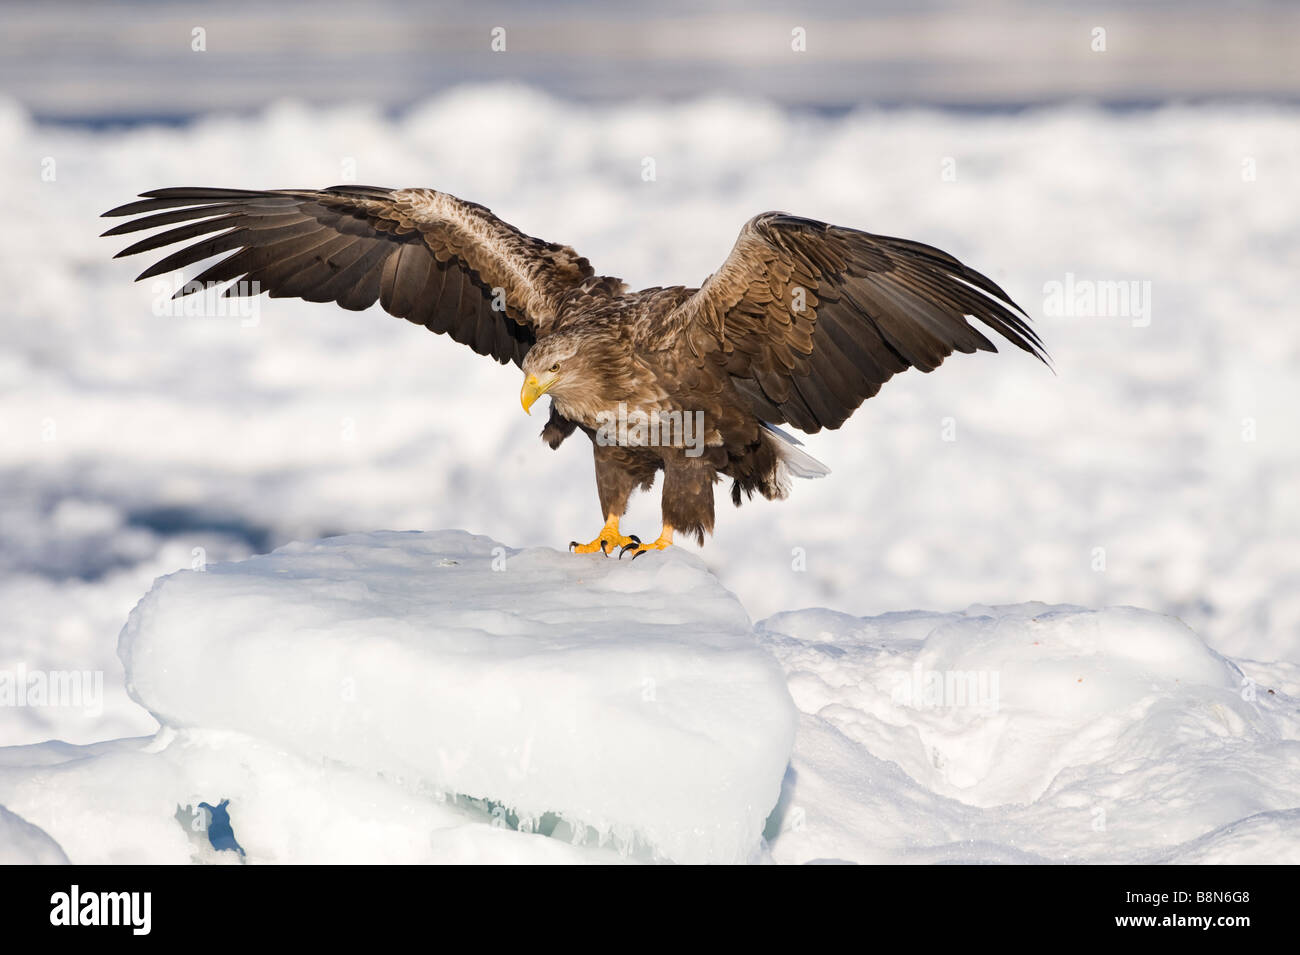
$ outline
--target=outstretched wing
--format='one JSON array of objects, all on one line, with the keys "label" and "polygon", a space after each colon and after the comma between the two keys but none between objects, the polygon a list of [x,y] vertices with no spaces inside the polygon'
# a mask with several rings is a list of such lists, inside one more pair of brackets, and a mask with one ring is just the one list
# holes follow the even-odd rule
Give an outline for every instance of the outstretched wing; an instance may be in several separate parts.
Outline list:
[{"label": "outstretched wing", "polygon": [[443,334],[501,362],[520,362],[532,343],[549,331],[565,293],[593,274],[589,263],[568,247],[535,239],[493,216],[488,209],[430,189],[394,189],[360,186],[337,186],[322,190],[251,191],[204,188],[172,188],[143,193],[141,200],[112,209],[105,216],[138,216],[103,233],[112,236],[165,226],[177,226],[142,240],[118,253],[120,257],[200,238],[157,262],[137,278],[146,279],[232,251],[179,290],[178,297],[210,284],[236,280],[225,295],[269,294],[273,297],[296,297],[315,302],[333,301],[347,309],[362,310],[379,301],[387,312]]},{"label": "outstretched wing", "polygon": [[891,376],[912,366],[929,373],[954,351],[997,350],[964,316],[974,317],[1018,347],[1046,361],[1042,344],[1023,313],[997,284],[942,251],[916,242],[871,234],[778,213],[764,213],[747,222],[723,267],[658,323],[646,343],[662,347],[679,338],[699,360],[719,364],[748,399],[755,414],[772,423],[788,423],[806,432],[839,427],[865,399],[874,395]]}]

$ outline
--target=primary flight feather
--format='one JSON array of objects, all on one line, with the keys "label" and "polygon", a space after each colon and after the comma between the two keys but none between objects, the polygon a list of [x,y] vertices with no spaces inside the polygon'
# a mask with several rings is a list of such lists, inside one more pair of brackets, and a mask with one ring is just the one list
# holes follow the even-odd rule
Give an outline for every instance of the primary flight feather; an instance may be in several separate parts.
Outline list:
[{"label": "primary flight feather", "polygon": [[[104,214],[135,217],[105,232],[106,237],[170,226],[120,251],[121,257],[198,239],[159,260],[138,277],[148,278],[227,254],[176,293],[185,295],[214,283],[233,282],[225,294],[289,296],[361,310],[374,305],[524,371],[521,402],[527,411],[543,393],[551,397],[550,418],[541,435],[553,448],[578,429],[591,438],[604,527],[590,543],[570,545],[579,552],[640,553],[670,545],[675,531],[702,538],[714,528],[714,483],[726,476],[736,505],[756,491],[769,499],[787,496],[790,478],[827,474],[779,424],[811,433],[839,426],[892,375],[911,367],[930,372],[953,352],[997,351],[968,315],[1041,360],[1047,357],[1024,312],[993,281],[933,247],[770,211],[746,222],[727,260],[699,289],[676,287],[631,291],[617,278],[598,275],[572,248],[527,236],[480,206],[434,190],[339,186],[323,190],[161,189]],[[653,543],[622,533],[618,525],[634,489],[648,489],[663,470],[663,532]]]}]

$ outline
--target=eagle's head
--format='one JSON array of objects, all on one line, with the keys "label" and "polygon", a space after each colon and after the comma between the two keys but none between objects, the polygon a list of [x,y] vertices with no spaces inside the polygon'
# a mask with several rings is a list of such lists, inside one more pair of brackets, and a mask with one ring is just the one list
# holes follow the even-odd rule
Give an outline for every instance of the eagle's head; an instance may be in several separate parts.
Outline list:
[{"label": "eagle's head", "polygon": [[546,337],[531,347],[524,359],[522,366],[525,378],[520,397],[524,410],[529,413],[533,403],[544,394],[551,394],[553,399],[561,403],[583,403],[592,385],[592,380],[580,349],[582,336],[560,332]]}]

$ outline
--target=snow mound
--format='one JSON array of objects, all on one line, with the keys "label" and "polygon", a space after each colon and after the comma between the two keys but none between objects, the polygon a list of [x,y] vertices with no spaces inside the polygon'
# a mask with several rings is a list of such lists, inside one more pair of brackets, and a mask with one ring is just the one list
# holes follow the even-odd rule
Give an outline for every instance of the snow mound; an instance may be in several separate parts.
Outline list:
[{"label": "snow mound", "polygon": [[860,619],[822,609],[779,614],[757,625],[762,641],[782,660],[801,719],[798,744],[770,840],[777,861],[808,861],[833,855],[864,861],[1300,862],[1300,843],[1294,825],[1300,781],[1300,706],[1281,689],[1247,676],[1177,619],[1132,607],[1097,610],[1032,603],[1005,607],[974,606],[962,613],[907,612]]},{"label": "snow mound", "polygon": [[[526,833],[557,817],[573,842],[593,841],[680,862],[741,862],[754,857],[792,750],[795,716],[783,674],[772,656],[757,646],[744,608],[689,554],[676,550],[636,562],[576,557],[547,549],[512,551],[487,538],[452,532],[353,535],[284,547],[270,555],[163,576],[133,610],[118,643],[131,695],[183,744],[211,750],[222,733],[313,765],[327,762],[419,792],[481,800]],[[272,820],[239,823],[240,800],[230,808],[240,843],[253,855],[274,845]]]},{"label": "snow mound", "polygon": [[[752,626],[744,610],[691,553],[676,548],[632,562],[539,549],[518,551],[460,531],[353,535],[291,545],[264,556],[161,577],[132,612],[118,643],[130,694],[163,724],[157,735],[75,746],[55,741],[0,750],[0,856],[84,863],[758,862],[1095,863],[1300,863],[1300,703],[1294,666],[1224,658],[1177,618],[1124,606],[1099,610],[1038,603],[857,617],[818,608],[782,613]],[[225,808],[219,820],[201,810],[203,804]]]},{"label": "snow mound", "polygon": [[43,830],[0,805],[0,865],[67,864],[69,860],[60,846]]}]

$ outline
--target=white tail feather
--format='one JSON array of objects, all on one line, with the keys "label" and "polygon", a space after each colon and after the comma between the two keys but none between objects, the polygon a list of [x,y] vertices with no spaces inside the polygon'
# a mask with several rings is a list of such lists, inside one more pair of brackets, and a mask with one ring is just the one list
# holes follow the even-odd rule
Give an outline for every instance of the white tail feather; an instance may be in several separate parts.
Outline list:
[{"label": "white tail feather", "polygon": [[767,422],[761,422],[763,428],[767,430],[773,439],[773,445],[779,461],[778,482],[783,487],[788,484],[788,478],[793,477],[805,479],[822,478],[830,473],[829,467],[801,449],[802,443],[792,435],[780,428]]}]

